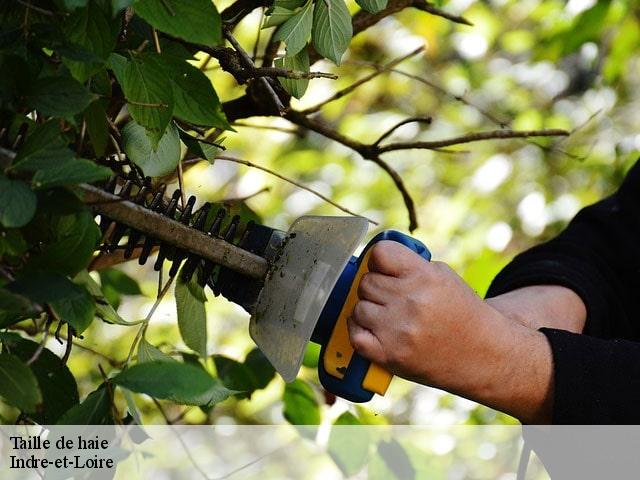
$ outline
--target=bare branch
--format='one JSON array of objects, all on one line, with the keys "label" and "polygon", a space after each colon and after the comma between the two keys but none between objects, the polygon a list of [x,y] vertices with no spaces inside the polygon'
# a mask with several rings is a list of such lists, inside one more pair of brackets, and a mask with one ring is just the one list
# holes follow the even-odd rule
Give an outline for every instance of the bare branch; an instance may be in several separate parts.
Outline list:
[{"label": "bare branch", "polygon": [[347,95],[354,91],[355,89],[396,66],[406,60],[420,53],[424,50],[424,45],[421,46],[402,56],[395,59],[380,67],[374,72],[358,80],[345,88],[338,91],[328,98],[322,101],[317,104],[302,111],[303,114],[308,115],[316,112],[326,105]]},{"label": "bare branch", "polygon": [[375,146],[379,145],[383,140],[389,136],[396,130],[400,127],[407,124],[412,123],[425,123],[428,125],[432,123],[432,117],[412,117],[406,119],[399,122],[393,126],[379,137],[373,144]]},{"label": "bare branch", "polygon": [[326,202],[346,213],[353,216],[359,216],[367,219],[371,223],[375,225],[379,224],[373,220],[358,214],[339,204],[319,192],[296,181],[267,168],[256,164],[249,161],[232,157],[222,155],[216,157],[216,160],[223,160],[245,165],[252,168],[256,168],[287,182],[299,188],[309,192]]},{"label": "bare branch", "polygon": [[358,153],[365,159],[374,162],[384,170],[392,179],[402,196],[409,215],[409,230],[412,231],[418,226],[414,202],[403,181],[399,174],[393,168],[380,158],[377,147],[371,146],[349,138],[334,130],[316,119],[312,119],[300,112],[292,111],[287,114],[286,118],[296,124],[314,131],[347,147]]},{"label": "bare branch", "polygon": [[392,151],[415,149],[436,149],[456,145],[492,139],[525,138],[536,137],[565,136],[569,135],[569,131],[558,129],[548,129],[544,130],[532,130],[528,131],[506,130],[496,130],[472,133],[447,139],[432,141],[399,142],[377,147],[377,152],[380,154]]},{"label": "bare branch", "polygon": [[438,8],[432,4],[428,2],[417,1],[413,3],[413,7],[417,9],[431,14],[435,16],[438,16],[456,23],[469,26],[473,26],[473,23],[461,16],[454,15],[447,12],[443,10]]},{"label": "bare branch", "polygon": [[238,127],[260,129],[271,130],[294,135],[300,136],[300,131],[296,128],[291,128],[281,127],[273,125],[265,125],[249,124],[242,122],[235,122],[231,124],[234,127]]},{"label": "bare branch", "polygon": [[271,187],[263,187],[263,188],[255,192],[245,196],[225,199],[219,201],[219,203],[225,204],[229,204],[242,203],[263,193],[271,192]]},{"label": "bare branch", "polygon": [[[470,107],[471,107],[477,111],[483,116],[501,128],[505,128],[509,125],[509,121],[502,120],[486,110],[465,98],[463,95],[457,95],[450,92],[433,81],[424,77],[421,77],[417,75],[411,74],[402,70],[391,68],[389,71],[412,79],[428,86],[441,94]],[[376,69],[381,68],[373,64],[369,63],[369,65]]]},{"label": "bare branch", "polygon": [[[283,115],[286,111],[288,107],[286,107],[273,87],[265,77],[259,77],[258,80],[271,98],[274,105],[279,114]],[[247,53],[233,36],[227,28],[224,32],[226,38],[232,45],[240,57],[245,66],[251,69],[256,69],[255,65]]]}]

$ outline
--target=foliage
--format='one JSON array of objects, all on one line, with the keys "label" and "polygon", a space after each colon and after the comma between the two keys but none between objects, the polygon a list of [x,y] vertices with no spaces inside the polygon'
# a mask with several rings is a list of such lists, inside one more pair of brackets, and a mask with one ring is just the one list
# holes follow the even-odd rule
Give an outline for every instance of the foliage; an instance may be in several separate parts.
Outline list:
[{"label": "foliage", "polygon": [[[340,425],[381,422],[405,423],[429,421],[483,423],[514,421],[496,411],[438,392],[396,380],[386,399],[376,398],[368,408],[351,407],[320,390],[315,372],[317,353],[309,352],[299,378],[286,387],[248,339],[245,315],[222,299],[177,281],[174,299],[162,298],[171,288],[157,288],[157,277],[133,262],[120,264],[100,247],[102,234],[76,185],[104,181],[114,172],[149,175],[154,185],[180,183],[202,201],[219,202],[246,218],[284,229],[301,213],[336,214],[336,209],[303,189],[219,158],[223,134],[228,152],[270,169],[386,226],[406,227],[408,211],[416,233],[439,258],[451,263],[480,294],[493,276],[516,252],[557,232],[579,208],[611,191],[638,154],[637,117],[640,29],[637,8],[623,0],[599,1],[581,10],[552,1],[421,3],[403,11],[400,1],[280,0],[264,2],[262,18],[254,4],[177,0],[41,0],[0,5],[0,335],[1,416],[7,421],[32,420],[42,423],[112,423],[138,416],[148,423],[163,421],[157,405],[186,422],[212,422],[224,415],[249,424],[284,420],[315,425],[328,418]],[[573,132],[567,139],[524,139],[399,149],[399,143],[457,138],[477,131],[515,131],[560,128]],[[358,458],[342,456],[339,437],[329,446],[337,465],[351,476],[368,454],[402,455],[400,446],[363,438]],[[20,389],[7,391],[7,381],[19,381]],[[407,54],[419,44],[427,44],[423,53]],[[98,258],[112,260],[93,273]]]}]

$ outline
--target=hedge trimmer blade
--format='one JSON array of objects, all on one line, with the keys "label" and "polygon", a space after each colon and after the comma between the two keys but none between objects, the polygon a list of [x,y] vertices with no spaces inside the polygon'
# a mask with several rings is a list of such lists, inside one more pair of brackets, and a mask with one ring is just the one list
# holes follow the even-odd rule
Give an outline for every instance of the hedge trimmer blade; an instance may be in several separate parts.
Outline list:
[{"label": "hedge trimmer blade", "polygon": [[297,376],[306,348],[325,304],[344,268],[367,231],[367,220],[360,217],[330,217],[306,216],[298,219],[291,225],[279,256],[273,260],[250,322],[250,334],[257,345],[284,379],[288,383]]}]

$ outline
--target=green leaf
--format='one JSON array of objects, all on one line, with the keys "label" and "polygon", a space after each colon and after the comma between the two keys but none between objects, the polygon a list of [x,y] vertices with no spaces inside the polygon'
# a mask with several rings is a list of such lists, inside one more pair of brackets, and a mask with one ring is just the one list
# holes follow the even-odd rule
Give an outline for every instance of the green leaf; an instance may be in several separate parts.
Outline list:
[{"label": "green leaf", "polygon": [[13,167],[17,170],[33,171],[63,162],[69,159],[73,158],[74,154],[68,147],[61,134],[58,122],[52,120],[44,124],[39,125],[30,131],[24,144],[17,153],[17,155],[13,163]]},{"label": "green leaf", "polygon": [[313,368],[317,368],[319,359],[320,352],[320,348],[321,348],[319,344],[313,342],[309,342],[306,347],[302,363],[306,367]]},{"label": "green leaf", "polygon": [[269,14],[265,18],[262,28],[266,28],[280,25],[292,17],[297,13],[292,10],[274,5]]},{"label": "green leaf", "polygon": [[363,427],[361,422],[354,415],[349,412],[345,412],[337,418],[333,425],[338,428],[332,428],[329,438],[328,447],[328,451],[336,464],[347,477],[351,477],[361,470],[367,461],[371,439],[367,428]]},{"label": "green leaf", "polygon": [[139,343],[137,353],[137,362],[141,363],[157,361],[174,362],[178,362],[174,358],[166,354],[161,351],[156,347],[151,344],[144,338],[142,338]]},{"label": "green leaf", "polygon": [[84,159],[69,159],[36,172],[32,179],[32,183],[35,188],[50,188],[58,186],[72,185],[85,182],[89,183],[109,178],[113,172],[109,168],[98,165],[92,161]]},{"label": "green leaf", "polygon": [[88,6],[85,0],[83,5],[75,5],[85,7],[77,10],[66,18],[63,26],[63,30],[68,41],[95,56],[103,62],[88,61],[84,62],[76,61],[63,57],[63,61],[67,66],[72,76],[81,82],[85,81],[102,66],[104,62],[115,47],[120,29],[120,22],[111,20],[108,9],[104,6],[95,1],[90,2]]},{"label": "green leaf", "polygon": [[29,299],[21,295],[16,294],[0,287],[0,328],[4,328],[18,322],[36,313],[38,311]]},{"label": "green leaf", "polygon": [[[101,232],[92,215],[89,211],[84,210],[73,214],[55,216],[46,218],[47,226],[52,231],[52,236],[39,251],[29,258],[27,265],[28,271],[43,270],[50,270],[72,276],[87,267],[101,238]],[[41,216],[37,216],[37,220],[41,221]]]},{"label": "green leaf", "polygon": [[387,6],[388,0],[356,0],[356,3],[365,10],[371,13],[376,13],[382,10]]},{"label": "green leaf", "polygon": [[52,272],[35,272],[20,277],[6,287],[11,291],[28,298],[38,304],[48,304],[56,316],[74,328],[77,334],[81,334],[90,324],[93,320],[95,311],[95,303],[85,288],[75,284],[63,276]]},{"label": "green leaf", "polygon": [[143,170],[144,174],[153,177],[163,176],[175,170],[180,158],[180,141],[177,129],[174,124],[169,124],[164,134],[160,139],[156,147],[154,148],[143,127],[134,121],[130,121],[124,128],[122,132],[124,149],[130,160],[139,166]]},{"label": "green leaf", "polygon": [[96,156],[99,157],[103,156],[107,145],[109,136],[108,129],[108,123],[105,109],[103,101],[97,100],[90,104],[84,113],[84,119],[86,123],[87,132],[91,141],[91,145]]},{"label": "green leaf", "polygon": [[116,308],[119,307],[121,295],[141,295],[142,293],[136,280],[130,277],[119,269],[112,268],[102,270],[99,272],[102,289],[101,289],[106,299]]},{"label": "green leaf", "polygon": [[287,56],[291,56],[296,54],[302,50],[306,45],[311,35],[313,19],[313,2],[309,0],[301,10],[281,25],[274,36],[274,40],[278,40],[283,41],[286,45]]},{"label": "green leaf", "polygon": [[250,370],[252,372],[254,379],[254,385],[256,389],[261,389],[266,388],[271,381],[275,376],[275,370],[264,354],[258,348],[254,348],[246,357],[244,363]]},{"label": "green leaf", "polygon": [[123,84],[125,78],[128,61],[126,57],[115,52],[110,54],[107,61],[108,68],[112,70],[117,79],[120,84]]},{"label": "green leaf", "polygon": [[74,406],[66,412],[57,422],[58,425],[110,425],[114,423],[111,408],[111,403],[107,388],[102,384],[98,389],[89,394],[83,402]]},{"label": "green leaf", "polygon": [[[43,399],[42,404],[36,413],[29,415],[37,422],[44,425],[55,424],[59,418],[63,414],[79,401],[76,381],[66,365],[63,365],[61,359],[45,347],[40,353],[37,359],[31,364],[31,368],[37,380]],[[13,339],[3,338],[3,342],[8,352],[17,356],[25,362],[31,359],[39,347],[38,343],[21,338]]]},{"label": "green leaf", "polygon": [[50,116],[65,118],[71,118],[76,114],[82,112],[92,101],[96,99],[96,96],[87,90],[83,85],[73,78],[67,78],[61,77],[47,77],[39,79],[35,82],[28,97],[29,104],[42,114]]},{"label": "green leaf", "polygon": [[7,256],[20,257],[28,250],[28,246],[23,236],[19,230],[15,229],[8,229],[0,233],[0,256],[7,255]]},{"label": "green leaf", "polygon": [[318,0],[315,4],[313,19],[313,29],[312,33],[313,43],[316,49],[321,55],[339,65],[342,57],[348,46],[352,37],[352,28],[351,17],[347,8],[343,0]]},{"label": "green leaf", "polygon": [[251,394],[255,389],[255,382],[251,371],[246,365],[230,358],[220,355],[214,355],[213,358],[218,376],[225,386],[233,390],[240,392],[237,396],[240,398],[250,398]]},{"label": "green leaf", "polygon": [[206,356],[207,330],[205,304],[206,298],[204,294],[204,290],[198,283],[195,274],[189,282],[182,281],[179,275],[175,288],[175,296],[179,329],[183,340],[187,346],[202,356]]},{"label": "green leaf", "polygon": [[226,129],[231,129],[224,113],[220,102],[211,82],[202,71],[180,58],[165,54],[156,60],[161,62],[168,77],[172,82],[174,101],[174,114],[177,118],[193,124]]},{"label": "green leaf", "polygon": [[19,180],[12,180],[0,175],[0,224],[8,228],[18,228],[27,224],[33,217],[36,210],[37,202],[37,198],[26,183]]},{"label": "green leaf", "polygon": [[273,3],[273,7],[283,8],[289,10],[294,11],[299,8],[306,4],[306,0],[275,0]]},{"label": "green leaf", "polygon": [[[308,53],[305,48],[293,56],[287,56],[275,60],[275,67],[285,68],[289,70],[303,72],[309,72],[310,68],[310,63]],[[300,79],[298,80],[279,77],[279,81],[288,93],[294,97],[299,99],[304,95],[309,83],[309,79]]]},{"label": "green leaf", "polygon": [[241,392],[237,396],[240,398],[250,398],[252,393],[256,390],[266,388],[275,375],[275,370],[260,350],[256,348],[247,355],[243,363],[221,355],[215,355],[212,357],[219,377],[228,388]]},{"label": "green leaf", "polygon": [[121,388],[124,397],[127,404],[127,409],[129,413],[133,418],[137,425],[143,425],[140,415],[140,413],[136,405],[133,392],[123,388]]},{"label": "green leaf", "polygon": [[187,148],[189,152],[198,157],[207,160],[212,164],[215,162],[216,156],[221,152],[222,148],[207,142],[202,141],[190,135],[186,132],[182,130],[179,130],[179,134],[180,138]]},{"label": "green leaf", "polygon": [[17,356],[5,353],[0,354],[0,396],[9,404],[25,412],[30,413],[35,412],[37,407],[42,401],[42,396],[35,376],[31,369],[21,360]]},{"label": "green leaf", "polygon": [[122,10],[132,5],[135,1],[136,0],[111,0],[112,10],[112,16],[114,17]]},{"label": "green leaf", "polygon": [[285,418],[292,424],[297,425],[319,425],[321,420],[319,407],[314,392],[310,385],[301,380],[297,379],[286,385],[283,397],[284,409],[283,413]]},{"label": "green leaf", "polygon": [[384,462],[387,468],[399,479],[403,479],[412,480],[416,478],[416,471],[408,455],[402,445],[395,439],[383,440],[378,444],[378,453],[380,457]]},{"label": "green leaf", "polygon": [[84,288],[79,287],[74,294],[67,296],[64,300],[50,303],[50,305],[56,316],[67,323],[74,328],[76,334],[82,334],[93,321],[96,309],[94,301]]},{"label": "green leaf", "polygon": [[209,0],[140,0],[135,3],[135,12],[157,29],[164,32],[190,42],[212,46],[222,44],[222,23],[221,18],[214,4]]},{"label": "green leaf", "polygon": [[115,309],[107,300],[104,296],[100,286],[85,269],[76,275],[74,279],[74,282],[85,287],[89,293],[93,298],[96,305],[96,316],[106,322],[112,324],[124,325],[127,326],[132,324],[126,321],[119,315]]},{"label": "green leaf", "polygon": [[123,67],[121,57],[112,54],[109,58],[109,64],[122,88],[126,98],[131,116],[137,123],[144,127],[153,147],[157,147],[158,143],[165,133],[172,116],[174,105],[171,82],[168,78],[164,69],[156,58],[157,54],[147,54],[131,57]]},{"label": "green leaf", "polygon": [[147,394],[155,398],[166,399],[179,404],[192,405],[213,405],[226,399],[233,393],[201,368],[188,364],[178,362],[156,361],[135,364],[112,379],[114,383],[135,392]]}]

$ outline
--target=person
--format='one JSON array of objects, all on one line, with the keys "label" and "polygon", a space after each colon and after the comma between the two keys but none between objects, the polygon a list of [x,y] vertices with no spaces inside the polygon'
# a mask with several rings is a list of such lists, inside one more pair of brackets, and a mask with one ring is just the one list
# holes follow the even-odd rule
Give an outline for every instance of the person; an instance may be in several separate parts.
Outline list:
[{"label": "person", "polygon": [[559,235],[518,255],[495,277],[483,301],[447,264],[437,261],[427,262],[408,249],[394,242],[381,242],[374,247],[369,263],[370,272],[363,277],[358,290],[359,300],[348,323],[351,342],[356,351],[397,375],[465,397],[507,413],[528,424],[615,424],[640,422],[640,160],[632,167],[619,189],[611,196],[581,210]]}]

